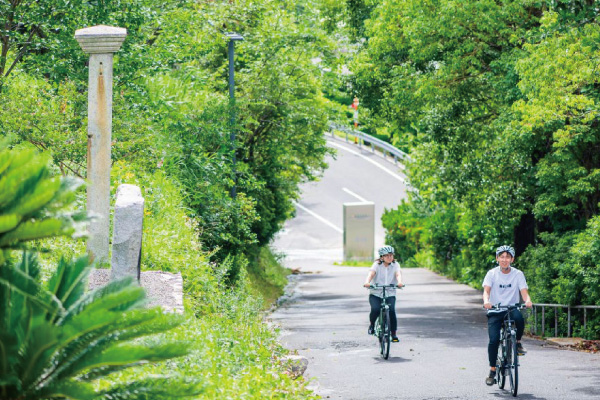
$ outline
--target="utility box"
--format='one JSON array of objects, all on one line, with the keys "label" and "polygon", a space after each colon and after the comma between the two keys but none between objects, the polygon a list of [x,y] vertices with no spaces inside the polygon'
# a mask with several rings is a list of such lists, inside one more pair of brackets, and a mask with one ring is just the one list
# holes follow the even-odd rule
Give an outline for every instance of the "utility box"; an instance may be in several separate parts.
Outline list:
[{"label": "utility box", "polygon": [[375,206],[373,202],[353,202],[353,203],[343,203],[343,233],[344,261],[369,261],[373,260],[374,254],[375,230]]}]

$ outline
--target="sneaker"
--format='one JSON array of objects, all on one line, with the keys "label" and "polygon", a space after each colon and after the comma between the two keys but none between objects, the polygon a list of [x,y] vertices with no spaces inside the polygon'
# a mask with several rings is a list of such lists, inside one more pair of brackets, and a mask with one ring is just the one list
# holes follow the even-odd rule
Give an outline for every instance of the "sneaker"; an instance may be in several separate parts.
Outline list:
[{"label": "sneaker", "polygon": [[521,343],[517,343],[517,354],[521,356],[525,355],[527,352],[527,350],[523,347]]},{"label": "sneaker", "polygon": [[495,379],[496,375],[496,371],[491,371],[490,369],[488,377],[486,377],[485,383],[489,386],[493,386],[496,381]]},{"label": "sneaker", "polygon": [[369,335],[373,335],[374,333],[374,326],[372,325],[370,325],[368,329],[368,333]]},{"label": "sneaker", "polygon": [[396,343],[399,342],[399,338],[396,336],[392,336],[392,337],[391,341]]}]

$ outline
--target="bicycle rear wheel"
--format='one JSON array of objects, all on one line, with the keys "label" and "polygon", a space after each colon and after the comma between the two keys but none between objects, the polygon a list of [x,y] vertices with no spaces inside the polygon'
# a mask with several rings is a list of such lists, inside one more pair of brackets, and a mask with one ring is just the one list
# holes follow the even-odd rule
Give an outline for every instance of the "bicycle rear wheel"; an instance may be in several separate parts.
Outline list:
[{"label": "bicycle rear wheel", "polygon": [[509,378],[511,393],[513,397],[517,397],[518,387],[518,359],[516,338],[513,336],[510,341],[510,345],[507,349],[508,359],[507,367],[509,372]]},{"label": "bicycle rear wheel", "polygon": [[381,353],[383,358],[387,360],[389,356],[390,346],[391,340],[390,323],[389,310],[386,310],[384,316],[382,323]]}]

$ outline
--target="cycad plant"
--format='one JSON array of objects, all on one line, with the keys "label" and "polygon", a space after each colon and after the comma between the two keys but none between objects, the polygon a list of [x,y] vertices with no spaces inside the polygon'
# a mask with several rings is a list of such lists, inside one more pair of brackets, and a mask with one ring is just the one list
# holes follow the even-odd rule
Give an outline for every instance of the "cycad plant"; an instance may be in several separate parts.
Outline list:
[{"label": "cycad plant", "polygon": [[72,203],[75,197],[75,191],[83,182],[78,179],[62,178],[58,176],[52,176],[48,167],[49,157],[37,153],[32,149],[11,150],[3,149],[0,143],[0,251],[0,266],[4,263],[9,250],[23,247],[24,242],[47,237],[73,233],[76,222],[81,221],[85,218],[85,214],[80,212],[68,212],[63,211],[66,205]]},{"label": "cycad plant", "polygon": [[41,282],[39,264],[35,254],[25,251],[17,262],[10,255],[10,250],[23,247],[28,240],[73,232],[76,214],[60,213],[60,209],[74,200],[73,184],[60,178],[53,178],[47,169],[47,159],[31,151],[4,150],[0,152],[0,290],[0,399],[157,399],[182,397],[195,393],[194,385],[175,383],[164,378],[145,378],[111,386],[105,383],[100,387],[96,380],[128,367],[144,363],[160,361],[187,354],[186,345],[165,340],[161,343],[151,342],[146,337],[167,331],[180,323],[181,318],[165,314],[159,309],[146,309],[141,307],[145,296],[143,289],[127,280],[111,283],[96,291],[87,291],[87,278],[91,269],[86,256],[73,261],[61,260],[52,278],[45,284]]},{"label": "cycad plant", "polygon": [[46,287],[38,282],[39,268],[35,255],[27,252],[20,262],[13,266],[0,267],[0,306],[3,311],[0,321],[0,399],[50,399],[61,398],[78,399],[173,398],[180,394],[188,394],[190,387],[182,389],[181,385],[164,385],[164,380],[142,380],[114,386],[102,391],[96,391],[93,385],[94,380],[124,368],[146,362],[159,361],[187,354],[186,345],[170,342],[150,345],[142,340],[131,342],[135,339],[169,330],[179,324],[179,319],[163,313],[158,309],[146,309],[139,307],[144,298],[144,290],[127,280],[112,283],[99,290],[86,292],[86,279],[90,269],[86,257],[71,262],[61,261],[55,274]]}]

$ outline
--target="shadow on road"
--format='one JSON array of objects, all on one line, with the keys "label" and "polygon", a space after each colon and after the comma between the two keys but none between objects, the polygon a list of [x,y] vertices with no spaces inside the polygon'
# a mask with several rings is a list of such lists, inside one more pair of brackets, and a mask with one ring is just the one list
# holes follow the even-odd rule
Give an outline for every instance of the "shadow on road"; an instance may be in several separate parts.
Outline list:
[{"label": "shadow on road", "polygon": [[600,386],[590,386],[588,387],[587,387],[575,389],[575,391],[591,396],[599,396],[596,398],[600,398]]},{"label": "shadow on road", "polygon": [[[549,400],[545,397],[539,397],[531,394],[525,393],[518,393],[518,399],[523,400]],[[515,398],[511,395],[510,391],[502,391],[498,392],[491,393],[495,398],[500,399],[504,399],[504,398],[508,399],[512,399]]]},{"label": "shadow on road", "polygon": [[380,355],[379,357],[373,357],[373,359],[377,364],[396,363],[401,363],[413,361],[410,359],[399,357],[390,356],[387,360],[383,359]]},{"label": "shadow on road", "polygon": [[408,307],[398,309],[399,325],[400,330],[408,333],[412,336],[424,338],[432,338],[443,339],[456,347],[469,347],[473,346],[474,338],[487,341],[487,333],[483,331],[486,326],[486,316],[471,309],[444,308],[438,308],[434,310],[430,307]]}]

